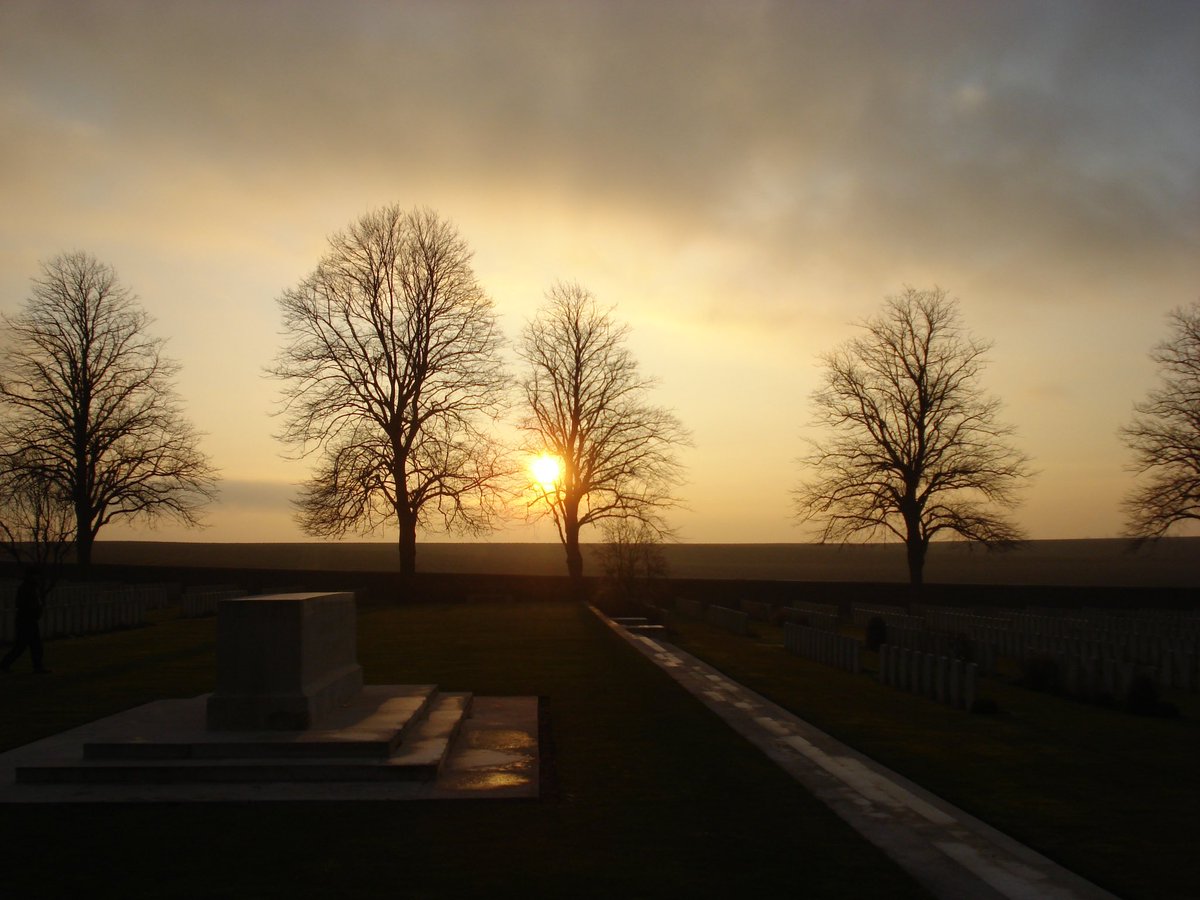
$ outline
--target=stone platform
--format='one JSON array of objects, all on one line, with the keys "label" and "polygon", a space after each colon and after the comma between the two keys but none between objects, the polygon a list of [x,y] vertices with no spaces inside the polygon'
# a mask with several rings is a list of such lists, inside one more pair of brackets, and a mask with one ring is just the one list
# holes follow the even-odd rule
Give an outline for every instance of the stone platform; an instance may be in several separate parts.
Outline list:
[{"label": "stone platform", "polygon": [[0,755],[0,802],[170,802],[195,801],[377,800],[538,797],[537,697],[479,697],[457,692],[440,692],[432,685],[405,686],[365,686],[360,704],[338,712],[318,730],[219,733],[205,728],[207,696],[150,703]]},{"label": "stone platform", "polygon": [[[355,595],[342,592],[281,594],[227,599],[218,604],[216,688],[212,694],[186,700],[161,700],[0,756],[0,801],[260,799],[398,799],[413,792],[350,796],[349,786],[420,783],[431,786],[419,796],[538,796],[538,715],[536,698],[475,698],[467,692],[440,692],[435,685],[364,685],[357,657]],[[95,787],[100,794],[80,796],[80,788]],[[133,797],[119,787],[140,787]],[[319,790],[299,791],[301,785],[321,786]]]}]

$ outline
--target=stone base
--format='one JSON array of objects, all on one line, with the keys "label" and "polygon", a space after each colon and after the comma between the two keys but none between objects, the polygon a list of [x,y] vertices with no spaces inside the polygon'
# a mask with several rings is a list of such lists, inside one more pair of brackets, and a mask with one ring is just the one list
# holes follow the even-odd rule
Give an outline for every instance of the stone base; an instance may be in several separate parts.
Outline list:
[{"label": "stone base", "polygon": [[426,718],[432,705],[441,697],[435,685],[366,686],[356,701],[326,718],[320,728],[285,731],[277,729],[216,731],[206,727],[201,714],[203,700],[166,700],[155,704],[157,715],[148,714],[141,725],[130,729],[118,739],[84,741],[83,758],[89,761],[127,762],[163,760],[233,760],[386,759],[392,756],[412,729]]},{"label": "stone base", "polygon": [[0,802],[26,802],[353,799],[365,800],[508,797],[538,796],[537,698],[477,698],[461,692],[438,692],[433,685],[367,686],[359,703],[338,713],[323,730],[213,733],[205,728],[205,698],[158,701],[0,756],[0,775],[8,764],[9,787],[0,782]]},{"label": "stone base", "polygon": [[331,675],[322,683],[306,686],[305,692],[238,694],[215,694],[208,700],[207,711],[208,728],[213,731],[256,731],[263,730],[296,731],[318,727],[340,708],[351,705],[359,696],[363,688],[363,674],[360,666],[354,665]]}]

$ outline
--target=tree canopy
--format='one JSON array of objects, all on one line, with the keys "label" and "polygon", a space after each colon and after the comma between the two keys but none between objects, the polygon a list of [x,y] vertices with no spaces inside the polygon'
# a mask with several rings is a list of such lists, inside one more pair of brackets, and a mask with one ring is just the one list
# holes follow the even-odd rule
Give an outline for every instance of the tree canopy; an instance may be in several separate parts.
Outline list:
[{"label": "tree canopy", "polygon": [[621,518],[643,523],[660,536],[670,531],[662,513],[677,502],[672,491],[679,481],[680,463],[674,451],[691,439],[673,412],[649,402],[648,395],[656,381],[642,375],[627,345],[629,326],[616,320],[611,309],[602,308],[585,288],[573,283],[557,283],[548,291],[545,305],[524,330],[518,352],[529,367],[522,383],[526,411],[521,423],[530,453],[551,453],[562,469],[552,484],[534,485],[534,511],[552,516],[566,552],[568,573],[575,579],[582,577],[582,557],[578,546],[581,528]]},{"label": "tree canopy", "polygon": [[21,313],[2,319],[8,336],[0,372],[0,460],[6,468],[20,470],[22,485],[42,484],[47,492],[72,504],[75,517],[74,541],[80,563],[90,563],[92,544],[101,527],[117,519],[171,517],[188,525],[198,524],[199,511],[215,496],[215,472],[198,447],[198,434],[184,417],[172,381],[179,367],[162,355],[163,340],[149,335],[151,320],[112,268],[86,253],[60,254],[45,264]]},{"label": "tree canopy", "polygon": [[509,472],[506,456],[485,428],[502,410],[506,381],[500,357],[501,335],[492,302],[475,279],[469,248],[453,225],[426,208],[406,212],[394,204],[368,213],[330,238],[328,251],[311,274],[279,298],[286,342],[270,372],[284,382],[282,439],[318,460],[298,502],[298,520],[307,533],[320,536],[341,536],[353,529],[367,534],[387,524],[397,525],[401,573],[415,572],[417,527],[436,527],[475,534],[490,527],[502,501],[501,481]]},{"label": "tree canopy", "polygon": [[1133,469],[1141,481],[1124,501],[1128,534],[1138,538],[1160,537],[1177,523],[1200,519],[1200,302],[1174,311],[1169,316],[1172,335],[1152,350],[1151,357],[1159,368],[1159,383],[1144,400],[1136,404],[1133,419],[1120,433],[1134,455]]},{"label": "tree canopy", "polygon": [[812,442],[811,452],[802,459],[808,476],[794,493],[798,518],[820,522],[822,540],[868,539],[883,532],[905,541],[911,582],[921,584],[928,543],[936,536],[947,532],[992,547],[1012,545],[1022,534],[999,510],[1015,506],[1017,484],[1030,474],[1026,457],[1007,442],[1013,428],[998,421],[1000,402],[982,392],[980,377],[990,345],[972,337],[962,328],[956,302],[939,289],[923,291],[907,288],[900,295],[887,298],[881,313],[861,323],[862,333],[824,357],[824,385],[814,394],[815,425],[831,432],[828,437]]}]

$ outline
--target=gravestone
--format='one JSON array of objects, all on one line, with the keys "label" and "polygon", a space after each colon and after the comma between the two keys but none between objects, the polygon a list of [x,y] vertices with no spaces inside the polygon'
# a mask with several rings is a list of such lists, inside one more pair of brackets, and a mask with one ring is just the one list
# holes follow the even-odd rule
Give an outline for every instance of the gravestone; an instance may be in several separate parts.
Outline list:
[{"label": "gravestone", "polygon": [[359,696],[363,685],[362,669],[356,662],[356,613],[353,593],[298,593],[222,600],[217,625],[217,685],[206,706],[206,726],[211,731],[303,731]]}]

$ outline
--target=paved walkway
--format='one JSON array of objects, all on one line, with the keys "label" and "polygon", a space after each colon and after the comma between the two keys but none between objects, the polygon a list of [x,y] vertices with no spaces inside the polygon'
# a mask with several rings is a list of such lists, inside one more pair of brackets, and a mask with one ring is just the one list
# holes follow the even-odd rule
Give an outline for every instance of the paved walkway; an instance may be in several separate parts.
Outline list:
[{"label": "paved walkway", "polygon": [[1098,900],[1114,896],[1065,869],[854,750],[683,651],[644,634],[630,631],[597,613],[617,632],[766,754],[868,840],[875,844],[936,896],[948,900]]}]

